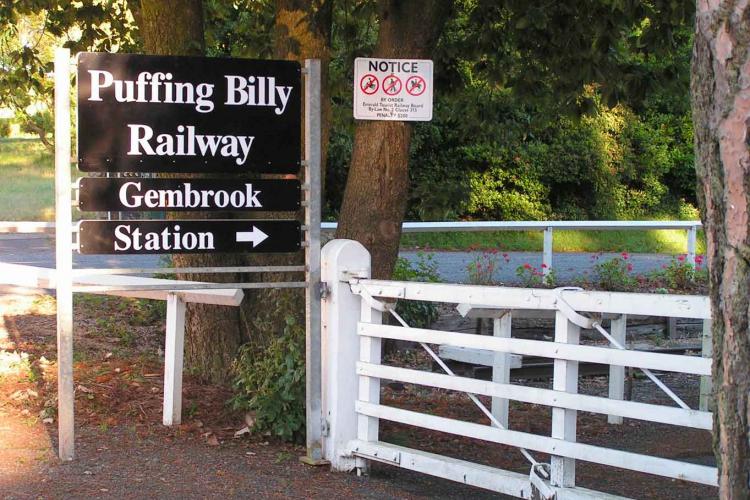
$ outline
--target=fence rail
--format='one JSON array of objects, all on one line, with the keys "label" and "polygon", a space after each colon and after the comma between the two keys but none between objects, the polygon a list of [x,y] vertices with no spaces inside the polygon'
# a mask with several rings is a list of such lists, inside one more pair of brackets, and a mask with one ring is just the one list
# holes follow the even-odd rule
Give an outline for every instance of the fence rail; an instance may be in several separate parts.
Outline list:
[{"label": "fence rail", "polygon": [[[336,470],[366,469],[369,461],[378,461],[524,498],[610,498],[607,494],[576,487],[576,467],[584,467],[587,462],[714,486],[718,480],[716,467],[578,442],[577,411],[599,413],[615,419],[629,418],[705,431],[712,430],[712,413],[690,408],[659,379],[663,372],[684,373],[704,377],[710,375],[711,358],[629,350],[622,347],[627,314],[710,319],[710,305],[706,297],[596,292],[566,289],[549,290],[369,280],[369,254],[359,243],[336,239],[323,249],[323,279],[329,287],[324,302],[325,388],[324,404],[329,430],[325,454]],[[515,447],[530,463],[530,473],[526,475],[381,442],[378,429],[382,420]],[[412,328],[395,312],[392,299],[443,302],[496,312],[493,317],[500,327],[493,336]],[[379,399],[382,379],[466,393],[490,423],[480,423],[390,406]],[[604,363],[617,373],[627,366],[641,369],[680,406],[623,400],[623,394],[583,395],[578,393],[578,362]],[[434,344],[488,350],[494,357],[492,381],[487,381],[458,376],[435,355]],[[554,359],[552,389],[510,384],[507,375],[511,365],[501,360],[512,354],[539,356]],[[421,345],[443,370],[444,374],[382,364],[381,351],[382,339],[406,340]],[[556,315],[553,341],[511,338],[511,314],[525,310],[551,310]],[[549,407],[552,415],[550,434],[535,434],[514,429],[513,414],[508,418],[507,404],[510,400]],[[580,329],[588,327],[600,332],[610,345],[580,345]],[[623,332],[605,332],[597,318],[608,314]],[[382,325],[382,313],[391,313],[402,326]],[[549,454],[550,464],[539,463],[534,454]],[[476,396],[492,398],[491,411]]]},{"label": "fence rail", "polygon": [[[402,233],[455,232],[535,231],[544,232],[542,253],[543,273],[548,274],[552,268],[553,244],[554,230],[593,230],[600,231],[623,230],[686,230],[686,263],[695,264],[697,241],[697,232],[702,226],[701,221],[464,221],[460,222],[403,222]],[[0,233],[54,233],[54,223],[36,222],[0,222]],[[323,233],[332,234],[337,228],[337,222],[323,222],[320,226]]]}]

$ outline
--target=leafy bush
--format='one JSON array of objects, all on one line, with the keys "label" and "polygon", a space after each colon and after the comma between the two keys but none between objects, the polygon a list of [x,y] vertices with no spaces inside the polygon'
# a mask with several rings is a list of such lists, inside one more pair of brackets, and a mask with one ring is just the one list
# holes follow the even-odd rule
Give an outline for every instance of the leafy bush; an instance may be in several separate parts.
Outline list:
[{"label": "leafy bush", "polygon": [[550,268],[546,276],[544,275],[544,271],[547,267],[547,264],[542,264],[540,268],[537,268],[528,263],[516,267],[516,275],[524,287],[539,287],[546,286],[550,287],[555,286],[557,279],[554,269]]},{"label": "leafy bush", "polygon": [[261,356],[248,345],[242,347],[233,368],[235,375],[234,384],[235,396],[229,401],[234,410],[255,411],[255,423],[252,431],[263,432],[268,431],[284,440],[300,442],[304,439],[305,425],[305,329],[291,315],[286,317],[286,324],[282,335],[273,340]]},{"label": "leafy bush", "polygon": [[4,119],[0,118],[0,138],[5,138],[10,136],[11,130],[11,120],[6,118]]},{"label": "leafy bush", "polygon": [[[419,252],[417,263],[412,264],[407,259],[399,257],[394,268],[393,279],[399,281],[441,282],[437,269],[437,265],[433,260],[433,255]],[[438,318],[438,308],[435,302],[405,300],[397,302],[396,311],[406,322],[410,327],[423,328],[428,326]]]},{"label": "leafy bush", "polygon": [[[484,251],[473,259],[467,266],[467,270],[470,283],[476,285],[491,285],[495,284],[495,274],[500,268],[500,259],[498,255],[499,251],[495,249]],[[508,263],[510,259],[507,253],[503,253],[502,256],[505,262]]]},{"label": "leafy bush", "polygon": [[616,257],[604,262],[596,264],[594,268],[597,284],[598,287],[604,290],[613,290],[611,291],[625,290],[636,285],[636,280],[628,274],[633,270],[632,264],[627,261],[629,256],[626,252],[622,252],[621,257]]}]

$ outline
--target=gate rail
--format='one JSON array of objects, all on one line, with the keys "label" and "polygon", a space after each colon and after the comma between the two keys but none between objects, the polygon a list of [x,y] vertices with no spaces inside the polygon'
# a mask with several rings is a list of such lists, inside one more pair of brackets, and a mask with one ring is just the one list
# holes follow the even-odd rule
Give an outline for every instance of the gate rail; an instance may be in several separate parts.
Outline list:
[{"label": "gate rail", "polygon": [[[710,307],[707,297],[491,287],[370,280],[368,252],[356,242],[335,239],[323,251],[323,281],[328,285],[323,304],[324,358],[324,411],[327,419],[326,456],[337,470],[366,470],[371,459],[523,498],[603,498],[607,495],[575,487],[576,461],[584,461],[714,486],[717,482],[717,468],[576,442],[576,411],[584,411],[706,430],[713,428],[711,412],[578,394],[578,362],[591,362],[703,376],[711,375],[710,358],[618,349],[615,344],[608,347],[579,345],[580,318],[631,314],[710,319]],[[491,350],[497,359],[512,354],[544,356],[554,359],[553,389],[530,388],[504,382],[479,380],[391,366],[381,365],[381,339],[394,339],[430,344]],[[554,342],[486,336],[380,324],[383,312],[392,312],[392,299],[460,303],[477,308],[505,310],[508,325],[513,310],[552,310],[556,314]],[[532,464],[529,476],[381,442],[378,435],[380,419],[520,448]],[[387,406],[380,403],[380,381],[386,379],[467,393],[488,414],[473,394],[493,397],[491,426]],[[495,402],[509,400],[550,406],[553,415],[550,436],[514,431],[495,417]],[[532,453],[550,454],[550,465],[538,463]]]}]

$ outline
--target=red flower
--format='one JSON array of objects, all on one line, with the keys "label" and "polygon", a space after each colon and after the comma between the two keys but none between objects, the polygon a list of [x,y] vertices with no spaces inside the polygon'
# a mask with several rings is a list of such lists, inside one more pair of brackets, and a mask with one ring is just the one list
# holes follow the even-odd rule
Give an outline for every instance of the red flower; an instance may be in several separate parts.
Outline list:
[{"label": "red flower", "polygon": [[532,269],[532,266],[528,263],[526,263],[523,265],[524,269],[528,269],[526,270]]},{"label": "red flower", "polygon": [[684,256],[686,255],[679,255],[677,258],[678,261],[680,262],[684,262],[686,257]]},{"label": "red flower", "polygon": [[547,265],[543,263],[541,266],[542,269],[543,267],[543,269],[548,267]]},{"label": "red flower", "polygon": [[697,265],[701,265],[703,263],[704,257],[701,255],[696,255],[695,257],[695,261]]},{"label": "red flower", "polygon": [[629,263],[627,266],[627,269],[629,272],[633,270],[633,265]]},{"label": "red flower", "polygon": [[625,260],[627,260],[629,258],[629,254],[625,251],[621,253],[622,258]]}]

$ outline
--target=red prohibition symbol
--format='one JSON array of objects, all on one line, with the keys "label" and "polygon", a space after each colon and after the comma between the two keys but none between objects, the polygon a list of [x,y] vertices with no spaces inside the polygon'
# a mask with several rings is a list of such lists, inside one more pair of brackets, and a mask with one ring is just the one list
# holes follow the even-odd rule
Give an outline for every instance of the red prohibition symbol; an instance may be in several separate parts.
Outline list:
[{"label": "red prohibition symbol", "polygon": [[415,96],[419,96],[425,92],[426,88],[426,82],[421,76],[415,75],[406,80],[406,90],[410,95]]},{"label": "red prohibition symbol", "polygon": [[377,77],[371,74],[366,74],[361,78],[360,83],[360,87],[363,92],[368,95],[374,94],[379,88],[379,82]]},{"label": "red prohibition symbol", "polygon": [[400,79],[396,76],[392,74],[385,78],[383,82],[383,88],[384,92],[388,95],[395,95],[400,92],[402,87],[402,83]]}]

